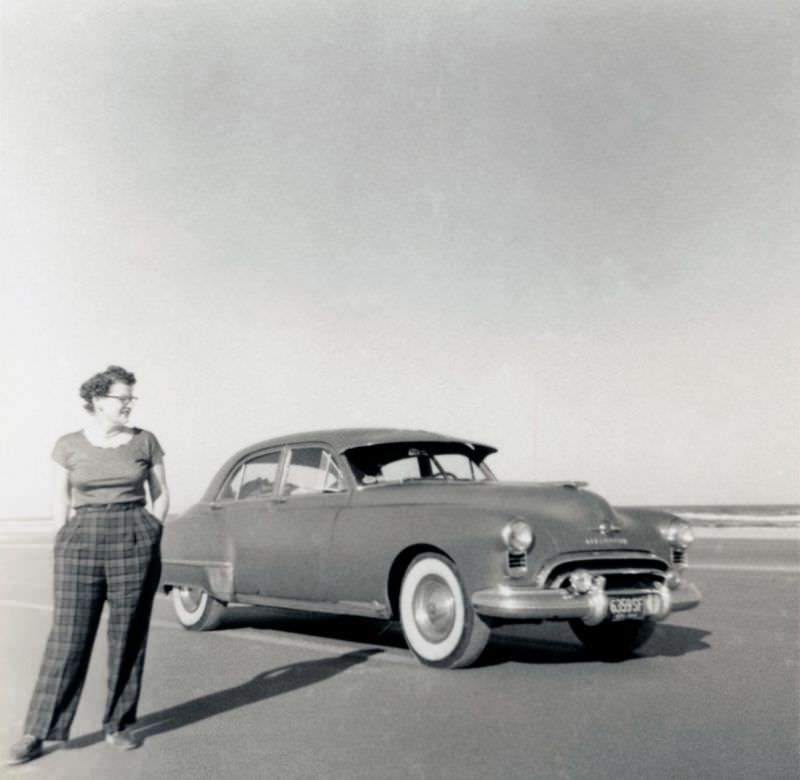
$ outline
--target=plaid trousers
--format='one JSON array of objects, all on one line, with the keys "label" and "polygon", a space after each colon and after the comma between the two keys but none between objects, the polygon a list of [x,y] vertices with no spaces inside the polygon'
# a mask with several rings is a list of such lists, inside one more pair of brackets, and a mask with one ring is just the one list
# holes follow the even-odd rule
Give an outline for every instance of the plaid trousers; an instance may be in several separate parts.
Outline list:
[{"label": "plaid trousers", "polygon": [[53,622],[26,720],[24,733],[51,740],[66,740],[79,702],[104,602],[109,604],[107,701],[102,723],[107,733],[121,730],[135,722],[144,662],[150,614],[160,575],[160,552],[161,524],[139,502],[88,508],[82,507],[57,533],[54,550],[54,609]]}]

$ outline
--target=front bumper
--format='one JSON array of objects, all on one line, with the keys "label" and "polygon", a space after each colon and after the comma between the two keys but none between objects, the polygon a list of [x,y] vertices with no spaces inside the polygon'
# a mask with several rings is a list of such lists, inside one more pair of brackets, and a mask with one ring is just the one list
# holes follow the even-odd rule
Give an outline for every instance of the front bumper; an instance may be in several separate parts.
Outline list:
[{"label": "front bumper", "polygon": [[671,612],[695,608],[702,599],[699,589],[692,583],[685,582],[673,590],[664,585],[637,591],[607,591],[600,585],[596,585],[586,594],[576,594],[564,589],[541,589],[532,587],[500,585],[475,592],[472,597],[472,604],[477,613],[484,617],[514,620],[556,620],[579,619],[588,625],[595,625],[610,617],[609,598],[616,596],[644,596],[644,617],[653,620],[663,620]]}]

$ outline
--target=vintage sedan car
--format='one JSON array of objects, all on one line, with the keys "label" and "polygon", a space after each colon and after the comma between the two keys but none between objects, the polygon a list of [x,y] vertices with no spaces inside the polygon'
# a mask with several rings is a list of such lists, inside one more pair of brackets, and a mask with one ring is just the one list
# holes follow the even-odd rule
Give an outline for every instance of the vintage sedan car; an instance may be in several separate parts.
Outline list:
[{"label": "vintage sedan car", "polygon": [[595,654],[625,656],[649,639],[656,622],[700,603],[700,591],[686,579],[687,549],[694,538],[688,523],[669,513],[650,509],[615,509],[581,482],[519,483],[498,481],[486,461],[494,447],[419,430],[347,429],[292,435],[255,444],[235,454],[219,469],[199,503],[166,525],[162,543],[162,588],[171,592],[177,617],[188,630],[217,628],[228,604],[262,605],[296,610],[398,620],[411,652],[425,665],[452,668],[473,664],[486,645],[493,627],[514,622],[568,621],[579,640]]}]

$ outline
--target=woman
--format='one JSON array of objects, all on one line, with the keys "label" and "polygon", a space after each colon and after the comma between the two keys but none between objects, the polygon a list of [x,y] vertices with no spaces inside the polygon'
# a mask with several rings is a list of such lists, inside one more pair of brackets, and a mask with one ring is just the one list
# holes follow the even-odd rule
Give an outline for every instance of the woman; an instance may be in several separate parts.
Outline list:
[{"label": "woman", "polygon": [[[140,743],[126,729],[135,723],[151,608],[160,575],[159,547],[163,520],[167,514],[169,501],[162,450],[154,434],[129,425],[135,376],[119,366],[112,366],[90,378],[79,389],[91,418],[82,430],[60,437],[53,450],[55,479],[54,520],[59,527],[54,546],[54,609],[53,622],[21,740],[12,747],[9,763],[18,764],[41,756],[44,740],[66,740],[78,704],[104,602],[108,601],[108,691],[103,723],[106,742],[122,749],[137,748]],[[153,513],[147,512],[145,484],[149,490]]]}]

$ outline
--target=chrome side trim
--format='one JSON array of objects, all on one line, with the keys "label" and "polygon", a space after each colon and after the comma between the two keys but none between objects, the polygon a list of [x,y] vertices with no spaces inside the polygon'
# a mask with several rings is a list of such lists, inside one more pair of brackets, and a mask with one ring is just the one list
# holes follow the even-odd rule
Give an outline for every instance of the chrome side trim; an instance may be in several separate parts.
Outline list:
[{"label": "chrome side trim", "polygon": [[233,598],[240,603],[299,611],[346,615],[385,619],[390,619],[391,613],[387,606],[375,601],[371,602],[344,601],[330,602],[273,597],[250,594],[235,593]]}]

